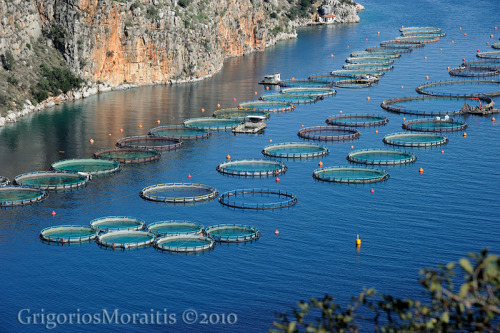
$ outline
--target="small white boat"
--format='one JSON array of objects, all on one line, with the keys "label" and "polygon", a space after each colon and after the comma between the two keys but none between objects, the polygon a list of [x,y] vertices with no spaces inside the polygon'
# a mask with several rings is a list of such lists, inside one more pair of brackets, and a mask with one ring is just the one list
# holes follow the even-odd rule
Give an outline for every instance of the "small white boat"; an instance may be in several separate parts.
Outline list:
[{"label": "small white boat", "polygon": [[264,122],[266,118],[265,116],[256,116],[248,115],[250,116],[246,116],[243,123],[237,126],[233,129],[233,133],[244,133],[251,134],[258,133],[264,130],[267,126],[265,122]]},{"label": "small white boat", "polygon": [[263,80],[259,82],[259,84],[268,85],[279,85],[281,79],[280,78],[280,73],[272,73],[274,74],[265,75]]}]

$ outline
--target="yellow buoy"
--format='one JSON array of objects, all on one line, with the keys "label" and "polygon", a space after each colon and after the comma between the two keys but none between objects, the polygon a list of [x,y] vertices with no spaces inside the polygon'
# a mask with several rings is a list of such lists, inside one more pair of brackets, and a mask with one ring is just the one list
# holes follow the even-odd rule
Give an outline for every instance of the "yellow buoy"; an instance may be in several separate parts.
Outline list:
[{"label": "yellow buoy", "polygon": [[459,27],[460,31],[462,28],[463,27]]},{"label": "yellow buoy", "polygon": [[94,144],[94,140],[92,139],[89,140],[91,144]]},{"label": "yellow buoy", "polygon": [[361,238],[360,240],[359,235],[357,235],[356,242],[356,246],[360,246],[361,244]]},{"label": "yellow buoy", "polygon": [[157,124],[160,124],[162,122],[159,120],[157,120]]},{"label": "yellow buoy", "polygon": [[124,130],[122,129],[120,129],[120,131],[122,134]]},{"label": "yellow buoy", "polygon": [[447,66],[447,70],[450,70],[450,66]]},{"label": "yellow buoy", "polygon": [[463,134],[464,139],[467,135],[467,133],[465,131]]},{"label": "yellow buoy", "polygon": [[406,117],[403,117],[403,121],[407,120],[406,119]]},{"label": "yellow buoy", "polygon": [[332,52],[331,57],[333,57],[334,56]]}]

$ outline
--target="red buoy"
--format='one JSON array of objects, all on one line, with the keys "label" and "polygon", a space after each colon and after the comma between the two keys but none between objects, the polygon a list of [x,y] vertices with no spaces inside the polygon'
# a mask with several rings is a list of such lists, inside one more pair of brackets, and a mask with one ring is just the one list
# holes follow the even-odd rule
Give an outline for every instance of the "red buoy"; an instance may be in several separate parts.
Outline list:
[{"label": "red buoy", "polygon": [[191,179],[191,175],[189,173],[187,177],[189,179]]},{"label": "red buoy", "polygon": [[274,233],[276,234],[274,235],[278,235],[279,233],[280,232],[276,229]]},{"label": "red buoy", "polygon": [[275,180],[277,184],[278,183],[280,182],[280,178],[278,177],[277,176]]},{"label": "red buoy", "polygon": [[53,210],[51,214],[53,215],[51,216],[53,216],[57,215],[56,214],[55,210],[54,212]]},{"label": "red buoy", "polygon": [[374,193],[374,189],[372,189],[369,191],[373,194]]},{"label": "red buoy", "polygon": [[321,160],[318,164],[318,165],[321,169],[323,167],[323,163]]},{"label": "red buoy", "polygon": [[236,98],[233,98],[234,103],[236,100]]}]

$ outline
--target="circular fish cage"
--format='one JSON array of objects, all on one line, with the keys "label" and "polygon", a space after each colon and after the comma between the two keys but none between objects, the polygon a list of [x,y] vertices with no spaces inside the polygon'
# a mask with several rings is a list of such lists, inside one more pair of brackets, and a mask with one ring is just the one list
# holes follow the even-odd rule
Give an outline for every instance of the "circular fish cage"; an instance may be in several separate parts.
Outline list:
[{"label": "circular fish cage", "polygon": [[252,226],[236,224],[220,224],[211,226],[206,229],[207,236],[217,242],[234,243],[238,243],[252,241],[258,239],[261,235],[258,229]]},{"label": "circular fish cage", "polygon": [[393,46],[388,46],[370,47],[365,50],[369,52],[389,51],[400,53],[408,53],[413,51],[414,50],[410,47],[401,45],[403,46],[391,47]]},{"label": "circular fish cage", "polygon": [[295,104],[302,104],[313,103],[317,101],[318,100],[318,96],[309,95],[303,94],[304,95],[295,94],[291,94],[277,93],[279,94],[274,94],[264,95],[260,97],[261,100],[268,101],[274,101],[289,102]]},{"label": "circular fish cage", "polygon": [[348,70],[344,69],[345,70],[338,70],[332,71],[329,75],[329,76],[334,78],[336,77],[355,78],[355,79],[364,77],[368,75],[378,76],[377,77],[385,75],[385,72],[379,70],[373,69],[368,69],[364,69],[353,70],[355,69]]},{"label": "circular fish cage", "polygon": [[359,127],[378,126],[387,124],[389,120],[383,116],[372,115],[366,114],[354,114],[350,115],[344,115],[334,116],[327,118],[325,122],[330,125],[338,126]]},{"label": "circular fish cage", "polygon": [[401,54],[396,52],[387,51],[381,52],[383,51],[375,52],[371,52],[364,50],[366,51],[355,51],[350,54],[350,57],[377,57],[389,59],[395,59],[401,57]]},{"label": "circular fish cage", "polygon": [[323,156],[329,154],[329,149],[326,147],[311,143],[288,142],[286,143],[281,143],[267,146],[262,150],[262,154],[272,157],[283,158],[310,158]]},{"label": "circular fish cage", "polygon": [[500,49],[500,42],[499,42],[492,44],[491,47],[495,49]]},{"label": "circular fish cage", "polygon": [[358,130],[344,127],[320,126],[315,126],[313,127],[309,127],[302,129],[298,132],[298,136],[305,139],[315,140],[330,141],[337,141],[350,140],[358,138],[360,134]]},{"label": "circular fish cage", "polygon": [[52,169],[58,171],[79,172],[87,174],[94,176],[101,176],[111,174],[120,171],[121,167],[120,163],[116,161],[112,161],[99,159],[67,159],[56,162],[52,164]]},{"label": "circular fish cage", "polygon": [[212,134],[203,129],[191,128],[186,127],[183,125],[170,125],[168,126],[162,126],[156,127],[150,130],[148,134],[155,136],[159,136],[173,138],[181,140],[189,140],[204,139],[209,137]]},{"label": "circular fish cage", "polygon": [[262,210],[277,209],[289,207],[295,205],[297,202],[297,198],[291,193],[279,190],[264,188],[252,188],[248,189],[240,189],[226,192],[221,195],[219,199],[220,204],[233,208]]},{"label": "circular fish cage", "polygon": [[451,119],[442,119],[438,117],[430,119],[421,119],[417,120],[407,121],[402,124],[402,128],[408,130],[412,131],[427,132],[443,132],[460,131],[467,128],[467,123]]},{"label": "circular fish cage", "polygon": [[358,184],[367,183],[371,183],[383,181],[387,180],[389,178],[389,174],[385,170],[362,168],[364,167],[350,167],[336,166],[334,167],[330,167],[317,169],[313,171],[313,177],[318,180],[325,181],[340,183]]},{"label": "circular fish cage", "polygon": [[39,188],[46,190],[67,190],[80,188],[88,184],[91,177],[87,174],[63,171],[39,171],[37,172],[30,172],[19,175],[14,178],[14,183],[21,186]]},{"label": "circular fish cage", "polygon": [[432,134],[416,133],[403,133],[395,133],[386,135],[383,139],[383,142],[390,145],[408,147],[428,147],[442,145],[448,143],[448,138],[444,136]]},{"label": "circular fish cage", "polygon": [[163,221],[155,222],[149,225],[146,230],[158,236],[172,235],[187,234],[199,234],[204,229],[203,225],[194,222],[188,221],[172,220],[167,221]]},{"label": "circular fish cage", "polygon": [[337,92],[336,90],[332,88],[314,87],[309,88],[303,87],[297,87],[293,88],[286,88],[281,90],[282,93],[290,95],[298,94],[301,95],[305,95],[323,97],[335,95]]},{"label": "circular fish cage", "polygon": [[493,70],[499,70],[500,68],[500,59],[482,59],[480,60],[466,61],[462,63],[462,66],[470,68],[478,69]]},{"label": "circular fish cage", "polygon": [[[437,96],[426,96],[403,97],[384,100],[381,104],[382,108],[390,112],[402,114],[406,114],[420,116],[432,116],[453,115],[463,113],[464,103],[468,102],[474,106],[479,105],[477,100],[468,99],[463,97]],[[484,97],[480,97],[479,101],[488,105],[492,102],[491,98]]]},{"label": "circular fish cage", "polygon": [[250,160],[237,160],[220,163],[216,168],[219,173],[236,176],[243,176],[252,177],[267,176],[278,175],[286,172],[287,168],[284,163],[275,161],[263,160],[252,159]]},{"label": "circular fish cage", "polygon": [[112,248],[120,248],[124,249],[146,247],[150,246],[154,240],[154,235],[150,233],[144,231],[134,230],[121,230],[119,231],[107,232],[97,236],[97,242],[100,246]]},{"label": "circular fish cage", "polygon": [[485,59],[500,59],[500,51],[489,51],[487,52],[478,52],[476,55],[477,57]]},{"label": "circular fish cage", "polygon": [[282,111],[280,112],[291,111],[296,107],[291,103],[289,102],[278,102],[264,101],[260,100],[258,101],[251,101],[240,103],[239,107],[266,111],[273,112]]},{"label": "circular fish cage", "polygon": [[405,32],[402,32],[401,35],[405,37],[420,36],[426,36],[445,37],[446,35],[446,33],[439,31],[441,32],[433,31],[409,31]]},{"label": "circular fish cage", "polygon": [[94,155],[94,158],[101,159],[117,161],[121,163],[126,164],[145,163],[155,161],[159,159],[161,155],[158,150],[152,149],[130,148],[108,148],[97,151]]},{"label": "circular fish cage", "polygon": [[380,42],[380,46],[385,47],[398,47],[405,46],[413,48],[420,48],[425,46],[425,43],[423,43],[419,41],[408,41],[402,40],[404,41],[398,40],[386,40],[388,41],[384,41]]},{"label": "circular fish cage", "polygon": [[440,39],[438,36],[425,34],[425,35],[419,34],[421,35],[415,35],[398,37],[397,36],[395,40],[400,41],[404,41],[419,42],[427,44],[428,43],[438,42]]},{"label": "circular fish cage", "polygon": [[10,184],[10,180],[6,177],[0,176],[0,187],[6,186]]},{"label": "circular fish cage", "polygon": [[366,80],[359,79],[356,79],[352,80],[340,80],[333,82],[333,85],[338,88],[366,88],[372,86],[373,83]]},{"label": "circular fish cage", "polygon": [[159,136],[147,135],[141,136],[134,136],[122,138],[116,142],[116,146],[122,148],[130,148],[149,149],[153,149],[163,151],[173,150],[178,148],[182,145],[182,141],[176,138]]},{"label": "circular fish cage", "polygon": [[395,60],[394,59],[378,57],[350,57],[345,60],[346,63],[354,64],[375,63],[381,65],[389,65],[393,64]]},{"label": "circular fish cage", "polygon": [[416,161],[416,156],[412,153],[404,151],[391,150],[377,149],[365,149],[352,152],[348,154],[347,159],[351,162],[362,164],[371,165],[394,165],[407,164]]},{"label": "circular fish cage", "polygon": [[256,109],[244,108],[229,108],[227,109],[221,109],[214,111],[213,116],[215,117],[219,117],[239,119],[243,119],[247,116],[262,116],[267,118],[271,117],[269,111],[260,110]]},{"label": "circular fish cage", "polygon": [[454,68],[449,71],[449,74],[453,76],[468,77],[482,77],[495,76],[499,74],[499,70],[493,70],[477,68],[467,67],[457,67],[459,68]]},{"label": "circular fish cage", "polygon": [[90,227],[98,230],[102,232],[124,230],[140,230],[145,229],[146,225],[144,221],[133,217],[123,216],[108,216],[106,217],[96,218],[90,222]]},{"label": "circular fish cage", "polygon": [[9,185],[7,186],[0,187],[0,207],[9,207],[26,205],[42,201],[48,196],[46,192],[42,189],[28,187],[16,186]]},{"label": "circular fish cage", "polygon": [[58,226],[53,226],[43,229],[40,233],[40,238],[45,241],[49,242],[66,243],[77,243],[88,242],[96,239],[98,234],[98,230],[90,227],[85,226],[71,225],[62,225]]},{"label": "circular fish cage", "polygon": [[186,183],[167,183],[163,184],[158,184],[146,187],[139,194],[143,199],[160,202],[173,203],[193,203],[211,200],[217,197],[219,193],[215,188],[204,184]]},{"label": "circular fish cage", "polygon": [[241,119],[216,117],[200,117],[198,118],[193,118],[184,120],[184,126],[191,128],[197,128],[206,130],[211,131],[222,131],[231,130],[243,122]]},{"label": "circular fish cage", "polygon": [[176,252],[189,253],[206,251],[212,249],[215,245],[215,241],[208,237],[197,235],[175,235],[173,236],[167,236],[161,237],[155,240],[154,245],[156,249],[169,252]]},{"label": "circular fish cage", "polygon": [[343,65],[342,69],[353,70],[358,70],[369,69],[382,72],[384,71],[391,70],[394,68],[392,65],[383,65],[376,63],[363,63],[359,64],[349,64]]},{"label": "circular fish cage", "polygon": [[420,26],[413,26],[411,27],[402,27],[400,30],[401,33],[415,32],[432,33],[439,33],[443,30],[442,29],[438,27],[426,26],[418,27]]},{"label": "circular fish cage", "polygon": [[309,79],[305,80],[281,80],[278,84],[282,87],[328,87],[332,85],[329,81],[319,80],[312,80]]}]

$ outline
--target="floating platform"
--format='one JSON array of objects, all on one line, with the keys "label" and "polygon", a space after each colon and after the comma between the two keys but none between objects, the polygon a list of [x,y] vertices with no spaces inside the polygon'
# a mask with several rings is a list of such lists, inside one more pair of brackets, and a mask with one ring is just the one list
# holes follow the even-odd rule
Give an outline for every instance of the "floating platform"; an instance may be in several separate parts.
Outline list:
[{"label": "floating platform", "polygon": [[314,126],[301,129],[298,133],[298,136],[305,139],[315,140],[330,141],[338,141],[351,140],[359,138],[360,134],[358,130],[344,127],[320,126]]},{"label": "floating platform", "polygon": [[204,229],[203,225],[193,222],[189,221],[173,220],[163,221],[156,222],[149,224],[146,230],[158,236],[174,235],[178,235],[195,234],[199,234]]},{"label": "floating platform", "polygon": [[14,178],[14,183],[21,186],[37,188],[56,191],[59,190],[70,190],[84,187],[89,181],[91,177],[87,174],[63,171],[39,171],[37,172],[30,172],[19,175]]},{"label": "floating platform", "polygon": [[17,186],[8,185],[0,187],[0,208],[19,206],[27,205],[39,202],[43,200],[48,196],[45,190],[40,189],[36,188]]},{"label": "floating platform", "polygon": [[[469,97],[480,97],[480,95],[486,95],[491,97],[500,96],[500,81],[494,80],[450,80],[444,81],[431,82],[419,85],[415,90],[420,94],[435,96]],[[446,91],[446,88],[455,90],[454,92]]]},{"label": "floating platform", "polygon": [[184,120],[184,124],[186,127],[203,129],[209,131],[224,131],[231,130],[243,122],[241,119],[216,117],[200,117],[198,118],[193,118]]},{"label": "floating platform", "polygon": [[311,143],[287,142],[288,143],[283,143],[265,146],[261,153],[267,156],[281,158],[310,158],[323,156],[329,154],[329,149],[326,147]]},{"label": "floating platform", "polygon": [[147,247],[151,245],[154,240],[154,236],[150,233],[144,231],[132,230],[121,230],[119,231],[109,232],[102,234],[98,235],[97,242],[100,246],[112,248],[118,248],[127,249],[134,248]]},{"label": "floating platform", "polygon": [[208,237],[197,235],[176,235],[172,236],[167,236],[161,237],[155,240],[154,245],[156,249],[164,251],[173,252],[189,253],[200,252],[206,251],[212,249],[215,245],[215,241]]},{"label": "floating platform", "polygon": [[261,96],[260,99],[266,101],[272,101],[289,102],[295,104],[303,104],[314,103],[318,100],[318,96],[309,95],[305,94],[291,94],[279,93],[277,94],[270,94]]},{"label": "floating platform", "polygon": [[242,120],[248,116],[259,116],[267,118],[271,117],[270,116],[270,112],[268,111],[261,110],[249,108],[229,108],[227,109],[221,109],[214,111],[213,116],[216,117],[231,118],[238,119]]},{"label": "floating platform", "polygon": [[154,149],[128,148],[107,148],[98,151],[94,154],[94,158],[101,159],[116,161],[120,162],[122,164],[127,164],[146,163],[156,161],[160,158],[161,155],[160,152]]},{"label": "floating platform", "polygon": [[218,197],[219,193],[215,188],[204,184],[186,183],[167,183],[163,184],[159,184],[146,187],[139,194],[143,199],[160,202],[173,203],[193,203],[211,200]]},{"label": "floating platform", "polygon": [[249,101],[241,103],[240,103],[239,107],[243,108],[247,108],[259,110],[262,110],[270,112],[282,112],[291,111],[296,108],[295,107],[292,103],[288,102],[280,102],[264,101],[261,100],[257,101]]},{"label": "floating platform", "polygon": [[108,216],[95,219],[90,222],[90,227],[98,230],[102,232],[124,230],[140,230],[144,229],[146,225],[144,221],[133,217],[125,216]]},{"label": "floating platform", "polygon": [[257,177],[278,175],[286,172],[287,168],[285,164],[281,162],[265,160],[250,159],[246,160],[237,160],[220,163],[215,169],[220,173],[235,176]]},{"label": "floating platform", "polygon": [[258,229],[252,226],[236,224],[220,224],[211,226],[206,229],[207,236],[217,242],[234,243],[239,243],[251,241],[258,239],[261,235]]},{"label": "floating platform", "polygon": [[431,118],[407,121],[402,124],[402,128],[408,130],[412,131],[429,132],[444,132],[459,131],[463,130],[467,128],[467,124],[465,122],[459,121],[452,119],[442,119],[439,117]]},{"label": "floating platform", "polygon": [[132,136],[119,139],[116,143],[116,146],[123,148],[153,149],[163,151],[165,151],[177,149],[182,146],[182,141],[179,139],[171,137],[167,137],[150,135],[145,135],[141,136]]},{"label": "floating platform", "polygon": [[170,125],[166,126],[162,126],[156,127],[150,130],[148,134],[155,136],[159,136],[178,139],[179,140],[191,140],[204,139],[210,137],[211,133],[203,129],[185,127],[184,125]]},{"label": "floating platform", "polygon": [[389,174],[385,170],[371,169],[360,167],[350,167],[334,166],[336,167],[331,167],[316,169],[313,173],[313,177],[318,180],[341,183],[356,184],[380,182],[389,179]]},{"label": "floating platform", "polygon": [[248,189],[240,189],[226,192],[221,195],[219,199],[220,204],[233,208],[244,209],[267,210],[284,208],[292,206],[297,203],[297,198],[291,193],[279,190],[264,188],[252,188]]},{"label": "floating platform", "polygon": [[403,132],[401,133],[394,133],[386,135],[383,139],[383,142],[390,145],[408,147],[427,147],[443,145],[449,142],[447,137],[439,135],[432,134],[416,133],[409,133]]},{"label": "floating platform", "polygon": [[351,115],[342,115],[334,116],[327,118],[325,122],[330,125],[337,126],[359,127],[378,126],[384,125],[388,123],[388,118],[383,116],[364,114],[355,114]]},{"label": "floating platform", "polygon": [[98,234],[98,230],[90,227],[85,226],[71,225],[63,225],[59,226],[53,226],[43,229],[40,233],[40,238],[45,241],[49,242],[64,243],[77,243],[88,242],[96,239]]},{"label": "floating platform", "polygon": [[120,171],[121,167],[120,163],[116,161],[112,161],[99,159],[67,159],[56,162],[52,164],[52,169],[60,171],[77,172],[88,174],[94,176],[102,176],[111,174]]},{"label": "floating platform", "polygon": [[391,150],[377,149],[364,149],[352,152],[348,154],[347,159],[351,162],[370,165],[394,165],[407,164],[416,161],[416,156],[412,153],[404,151]]}]

